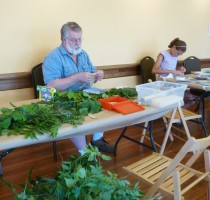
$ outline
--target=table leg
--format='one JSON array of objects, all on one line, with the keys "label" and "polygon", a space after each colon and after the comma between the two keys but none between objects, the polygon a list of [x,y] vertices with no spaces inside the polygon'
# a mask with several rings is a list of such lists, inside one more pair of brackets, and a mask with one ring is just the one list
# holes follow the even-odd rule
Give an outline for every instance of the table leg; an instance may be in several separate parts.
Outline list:
[{"label": "table leg", "polygon": [[164,138],[163,141],[162,145],[161,146],[160,153],[162,156],[165,149],[166,143],[168,139],[169,135],[171,131],[171,129],[175,115],[175,114],[177,110],[177,108],[174,108],[172,112],[171,118],[170,118],[168,126],[166,130],[166,133]]},{"label": "table leg", "polygon": [[153,121],[148,121],[150,122],[146,123],[144,124],[148,125],[148,123],[149,123],[149,129],[148,126],[144,126],[143,126],[139,124],[133,125],[134,126],[135,126],[148,130],[150,135],[151,146],[148,145],[143,143],[144,142],[137,141],[137,140],[125,135],[125,133],[128,127],[125,127],[118,138],[115,144],[114,155],[115,156],[116,156],[117,150],[117,148],[118,144],[122,137],[123,137],[135,143],[143,146],[153,150],[153,151],[157,152],[157,149],[154,142],[153,135]]},{"label": "table leg", "polygon": [[168,138],[171,131],[172,124],[174,123],[174,118],[177,110],[178,108],[178,110],[182,124],[183,124],[184,128],[185,131],[188,139],[190,138],[190,134],[185,118],[181,107],[179,107],[174,109],[173,109],[170,120],[169,121],[169,122],[166,132],[162,145],[160,150],[160,154],[163,155]]},{"label": "table leg", "polygon": [[186,121],[183,113],[181,107],[178,107],[178,111],[180,115],[181,120],[183,124],[186,134],[187,134],[187,138],[189,139],[190,138],[190,134]]},{"label": "table leg", "polygon": [[10,149],[1,153],[0,156],[0,176],[4,175],[3,174],[2,161],[3,157],[4,157],[14,150],[16,149],[14,148],[12,149]]}]

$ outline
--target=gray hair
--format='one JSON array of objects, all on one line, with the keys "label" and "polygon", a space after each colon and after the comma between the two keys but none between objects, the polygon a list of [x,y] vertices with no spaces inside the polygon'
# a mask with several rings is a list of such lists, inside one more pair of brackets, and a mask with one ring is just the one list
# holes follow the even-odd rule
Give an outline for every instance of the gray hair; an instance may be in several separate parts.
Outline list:
[{"label": "gray hair", "polygon": [[67,39],[69,35],[69,31],[80,32],[82,32],[82,28],[75,22],[67,22],[67,23],[63,25],[60,32],[61,34],[61,40],[66,39]]}]

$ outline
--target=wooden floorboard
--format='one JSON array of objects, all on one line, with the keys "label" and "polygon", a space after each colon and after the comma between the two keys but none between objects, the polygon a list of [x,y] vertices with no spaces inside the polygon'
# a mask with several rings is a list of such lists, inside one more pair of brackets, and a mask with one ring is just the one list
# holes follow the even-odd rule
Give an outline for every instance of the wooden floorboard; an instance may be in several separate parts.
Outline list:
[{"label": "wooden floorboard", "polygon": [[[15,187],[21,189],[17,186],[21,183],[25,183],[26,178],[30,169],[33,168],[33,177],[39,176],[52,177],[60,167],[61,162],[72,155],[77,154],[77,150],[69,140],[62,141],[58,141],[57,144],[58,161],[56,163],[53,159],[52,143],[47,143],[18,148],[8,155],[2,160],[3,168],[3,174],[2,178],[15,185]],[[122,170],[122,167],[129,165],[147,156],[153,152],[149,149],[134,143],[123,138],[118,145],[117,156],[115,157],[111,154],[107,154],[113,157],[111,161],[101,161],[104,169],[117,173],[119,177],[126,176],[129,181],[134,184],[139,180],[132,176],[128,176],[126,172]],[[186,199],[195,200],[199,199],[200,200],[206,199],[206,186],[204,182],[201,182],[200,184],[186,194]],[[166,149],[164,154],[172,158],[174,157],[184,143],[175,137],[175,141],[167,143]],[[164,125],[162,119],[160,119],[155,121],[154,126],[154,137],[156,142],[161,143],[164,135]],[[205,137],[200,125],[190,122],[189,127],[192,136],[198,138]],[[13,198],[13,193],[7,187],[0,183],[0,200],[9,200]],[[122,129],[118,129],[112,131],[106,132],[105,135],[109,142],[114,144],[118,137]],[[141,131],[139,128],[133,126],[128,129],[127,134],[135,139],[139,138]],[[206,125],[210,134],[210,102],[207,100],[206,121]],[[205,169],[202,161],[196,164],[195,168],[203,170]],[[140,181],[140,186],[141,190],[145,191],[149,188]],[[89,142],[92,136],[88,136],[88,140]],[[151,144],[148,140],[147,144]]]}]

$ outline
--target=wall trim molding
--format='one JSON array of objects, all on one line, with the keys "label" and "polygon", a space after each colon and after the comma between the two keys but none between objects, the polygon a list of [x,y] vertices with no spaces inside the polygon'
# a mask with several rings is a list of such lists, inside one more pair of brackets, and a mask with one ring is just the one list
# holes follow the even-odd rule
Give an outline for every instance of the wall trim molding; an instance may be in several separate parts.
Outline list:
[{"label": "wall trim molding", "polygon": [[[0,91],[11,90],[29,88],[33,87],[32,84],[31,72],[18,72],[16,73],[12,73],[0,74]],[[123,77],[140,75],[138,67],[139,67],[139,63],[135,63],[133,64],[124,64],[116,65],[100,66],[96,66],[98,70],[99,69],[104,70],[105,74],[105,79]],[[210,67],[210,58],[206,58],[208,59],[200,59],[201,61],[202,68],[205,68]],[[179,61],[178,64],[179,66],[183,64],[183,61]]]}]

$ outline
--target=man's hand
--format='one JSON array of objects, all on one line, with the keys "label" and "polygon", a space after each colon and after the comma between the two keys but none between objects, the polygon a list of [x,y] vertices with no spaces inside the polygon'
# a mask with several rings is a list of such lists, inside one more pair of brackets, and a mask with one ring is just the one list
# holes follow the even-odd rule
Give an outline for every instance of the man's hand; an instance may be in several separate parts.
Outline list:
[{"label": "man's hand", "polygon": [[96,80],[94,81],[101,81],[104,77],[104,71],[102,70],[98,70],[95,74],[95,75]]},{"label": "man's hand", "polygon": [[94,73],[86,72],[82,72],[78,74],[77,74],[79,81],[84,82],[91,82],[92,81],[94,77]]}]

